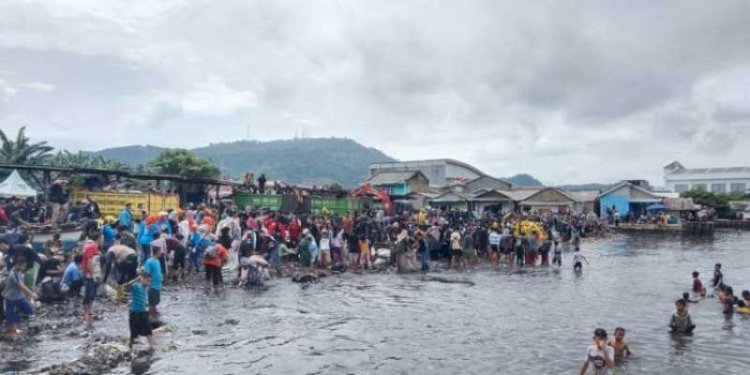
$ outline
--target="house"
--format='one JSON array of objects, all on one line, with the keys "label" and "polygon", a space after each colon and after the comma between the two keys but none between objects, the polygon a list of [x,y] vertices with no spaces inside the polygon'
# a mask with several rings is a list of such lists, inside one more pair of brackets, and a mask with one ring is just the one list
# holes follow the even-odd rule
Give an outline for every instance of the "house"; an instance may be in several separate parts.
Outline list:
[{"label": "house", "polygon": [[429,184],[428,179],[420,171],[406,171],[404,172],[386,172],[378,173],[366,181],[377,189],[381,190],[390,195],[396,197],[403,197],[408,195],[413,192],[427,191]]},{"label": "house", "polygon": [[374,163],[369,166],[369,172],[370,178],[374,178],[376,175],[387,172],[407,172],[420,171],[428,180],[430,186],[441,189],[445,188],[452,182],[460,181],[462,182],[474,180],[485,175],[482,171],[466,163],[451,159],[435,159],[433,160],[419,160],[399,162],[392,162]]},{"label": "house", "polygon": [[600,190],[584,190],[582,191],[567,191],[566,193],[575,199],[575,203],[573,207],[573,213],[582,213],[597,212],[596,208],[596,204],[599,198]]},{"label": "house", "polygon": [[430,205],[434,208],[445,208],[461,210],[474,210],[474,206],[473,201],[475,196],[471,194],[463,193],[448,192],[430,200]]},{"label": "house", "polygon": [[501,192],[513,200],[516,209],[524,211],[528,211],[532,210],[539,211],[562,212],[571,212],[577,200],[567,193],[559,189],[551,187],[538,189],[515,189]]},{"label": "house", "polygon": [[686,168],[676,160],[663,168],[664,173],[665,185],[668,190],[679,193],[690,190],[698,190],[709,191],[715,193],[742,193],[747,192],[750,188],[750,166],[739,167],[717,168]]},{"label": "house", "polygon": [[650,204],[661,203],[663,198],[640,186],[634,184],[628,181],[624,181],[617,184],[608,190],[601,193],[599,197],[600,203],[600,216],[603,217],[609,216],[614,210],[618,211],[621,217],[626,216],[632,212],[636,217],[646,213],[646,209]]},{"label": "house", "polygon": [[479,212],[491,211],[496,213],[509,212],[513,210],[514,206],[514,202],[512,198],[506,194],[506,191],[498,190],[483,190],[483,189],[476,192],[473,201],[475,210]]},{"label": "house", "polygon": [[487,175],[485,175],[465,183],[464,192],[474,193],[480,190],[490,191],[491,190],[511,190],[511,183],[506,180],[492,177]]}]

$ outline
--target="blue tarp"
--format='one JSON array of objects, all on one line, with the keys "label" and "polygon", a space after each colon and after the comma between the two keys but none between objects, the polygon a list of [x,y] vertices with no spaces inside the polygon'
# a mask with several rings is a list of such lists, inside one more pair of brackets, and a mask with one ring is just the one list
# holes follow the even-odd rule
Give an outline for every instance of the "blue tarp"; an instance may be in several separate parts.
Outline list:
[{"label": "blue tarp", "polygon": [[647,208],[648,211],[661,211],[666,210],[666,207],[664,205],[657,203],[655,204],[649,205]]}]

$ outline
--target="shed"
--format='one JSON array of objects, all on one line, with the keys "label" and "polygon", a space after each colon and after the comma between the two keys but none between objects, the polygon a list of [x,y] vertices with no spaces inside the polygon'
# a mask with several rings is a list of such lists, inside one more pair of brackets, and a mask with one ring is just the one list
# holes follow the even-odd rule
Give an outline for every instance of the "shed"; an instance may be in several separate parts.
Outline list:
[{"label": "shed", "polygon": [[623,181],[600,194],[600,215],[603,217],[613,214],[615,210],[622,216],[626,216],[632,213],[633,215],[638,216],[646,213],[646,209],[649,205],[662,202],[663,198],[658,196],[642,187],[638,186],[626,181]]},{"label": "shed", "polygon": [[403,172],[383,172],[379,173],[367,180],[372,186],[387,193],[392,196],[404,197],[413,192],[417,192],[426,191],[430,183],[421,171],[405,171]]},{"label": "shed", "polygon": [[516,208],[523,210],[531,210],[561,212],[570,212],[577,201],[566,192],[556,188],[550,187],[546,188],[537,189],[509,190],[511,191],[502,192],[512,198],[515,203]]},{"label": "shed", "polygon": [[584,190],[582,191],[568,191],[567,194],[574,198],[577,201],[574,205],[573,211],[577,213],[584,213],[595,212],[595,207],[600,194],[600,190]]},{"label": "shed", "polygon": [[476,211],[482,212],[487,211],[491,211],[497,213],[508,212],[512,211],[514,202],[512,198],[506,194],[508,191],[494,190],[486,190],[482,189],[477,191],[473,200]]}]

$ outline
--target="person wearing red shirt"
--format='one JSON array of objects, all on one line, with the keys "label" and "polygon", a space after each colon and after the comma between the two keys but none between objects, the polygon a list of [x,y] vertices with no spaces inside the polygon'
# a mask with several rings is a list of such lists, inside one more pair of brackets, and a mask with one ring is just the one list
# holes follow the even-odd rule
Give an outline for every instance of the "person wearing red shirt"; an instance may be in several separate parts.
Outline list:
[{"label": "person wearing red shirt", "polygon": [[706,289],[704,288],[702,283],[699,277],[699,273],[695,270],[692,274],[693,278],[693,282],[692,291],[694,295],[702,297],[705,297],[706,293]]},{"label": "person wearing red shirt", "polygon": [[101,280],[101,270],[99,244],[100,238],[100,233],[92,233],[89,240],[84,245],[82,264],[82,271],[84,279],[84,288],[83,310],[84,322],[87,326],[91,324],[92,307],[98,288],[98,284]]}]

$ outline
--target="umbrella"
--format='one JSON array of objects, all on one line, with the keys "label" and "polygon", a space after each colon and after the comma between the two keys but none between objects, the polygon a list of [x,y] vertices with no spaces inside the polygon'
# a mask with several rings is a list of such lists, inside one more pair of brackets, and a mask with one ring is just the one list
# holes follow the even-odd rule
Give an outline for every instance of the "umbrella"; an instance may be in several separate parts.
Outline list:
[{"label": "umbrella", "polygon": [[666,210],[666,207],[663,205],[659,203],[654,203],[656,204],[649,205],[647,208],[648,211],[661,211]]}]

